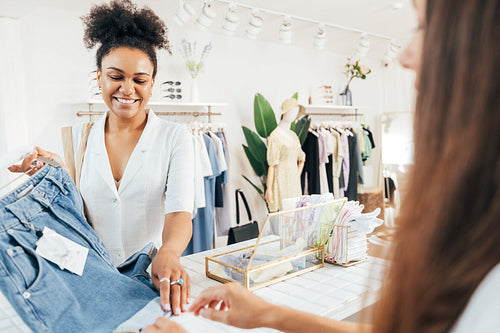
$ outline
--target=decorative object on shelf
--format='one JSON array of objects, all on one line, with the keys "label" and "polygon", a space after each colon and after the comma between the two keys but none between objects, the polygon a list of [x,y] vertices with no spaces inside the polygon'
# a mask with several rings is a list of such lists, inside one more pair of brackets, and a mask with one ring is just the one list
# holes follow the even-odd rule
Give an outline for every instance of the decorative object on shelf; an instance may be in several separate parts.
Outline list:
[{"label": "decorative object on shelf", "polygon": [[180,51],[182,56],[185,60],[185,66],[190,75],[192,79],[191,92],[191,103],[199,103],[199,91],[197,79],[198,76],[203,69],[204,65],[204,60],[209,53],[212,48],[212,43],[205,44],[202,50],[201,54],[198,59],[197,41],[192,43],[187,41],[186,39],[183,39],[181,44]]},{"label": "decorative object on shelf", "polygon": [[177,100],[181,100],[183,96],[182,97],[182,92],[181,81],[174,81],[170,80],[168,81],[162,82],[161,86],[161,90],[162,98],[168,98],[168,99],[173,101],[177,99]]},{"label": "decorative object on shelf", "polygon": [[329,84],[323,84],[319,85],[312,85],[309,90],[310,92],[309,100],[309,104],[324,105],[333,105],[334,101],[334,96],[332,86]]},{"label": "decorative object on shelf", "polygon": [[98,84],[97,77],[97,70],[92,70],[94,71],[89,72],[88,76],[89,80],[89,93],[90,99],[97,99],[102,98],[102,94],[101,89]]},{"label": "decorative object on shelf", "polygon": [[[267,176],[269,167],[267,161],[267,147],[266,142],[262,139],[267,139],[271,133],[277,126],[275,113],[269,103],[261,94],[257,93],[254,98],[254,123],[257,133],[246,127],[242,126],[247,145],[243,145],[244,152],[248,159],[253,170],[260,180],[261,186],[255,185],[250,179],[245,176],[242,177],[248,181],[259,194],[266,204],[265,195],[267,188]],[[311,120],[308,116],[300,118],[298,121],[292,123],[291,128],[298,135],[301,145],[305,141]],[[294,93],[293,98],[298,99],[298,94]]]},{"label": "decorative object on shelf", "polygon": [[359,78],[364,80],[371,71],[367,66],[361,65],[359,64],[359,60],[353,60],[353,58],[347,58],[347,62],[345,66],[345,70],[344,74],[347,76],[348,80],[345,89],[340,93],[342,100],[342,104],[348,106],[352,106],[352,94],[349,88],[350,82],[355,78]]},{"label": "decorative object on shelf", "polygon": [[349,88],[349,85],[346,85],[346,86],[342,92],[340,94],[342,102],[342,105],[347,106],[352,106],[352,93]]}]

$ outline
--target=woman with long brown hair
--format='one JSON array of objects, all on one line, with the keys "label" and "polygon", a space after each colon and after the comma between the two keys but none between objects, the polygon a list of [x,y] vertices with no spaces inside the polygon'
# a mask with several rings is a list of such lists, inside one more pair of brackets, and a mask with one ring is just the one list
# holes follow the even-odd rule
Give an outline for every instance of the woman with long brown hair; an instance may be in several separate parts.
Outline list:
[{"label": "woman with long brown hair", "polygon": [[[236,284],[206,289],[193,303],[190,310],[207,318],[244,328],[251,328],[265,326],[288,332],[353,332],[362,331],[385,332],[496,332],[500,326],[500,107],[498,76],[500,72],[500,0],[414,0],[419,19],[419,26],[414,38],[399,58],[403,66],[414,69],[417,74],[416,85],[418,92],[415,115],[415,162],[411,172],[407,194],[403,199],[387,282],[375,312],[372,326],[336,321],[268,303]],[[164,319],[159,320],[142,332],[156,332],[173,324]],[[220,311],[213,309],[219,302],[223,301]]]}]

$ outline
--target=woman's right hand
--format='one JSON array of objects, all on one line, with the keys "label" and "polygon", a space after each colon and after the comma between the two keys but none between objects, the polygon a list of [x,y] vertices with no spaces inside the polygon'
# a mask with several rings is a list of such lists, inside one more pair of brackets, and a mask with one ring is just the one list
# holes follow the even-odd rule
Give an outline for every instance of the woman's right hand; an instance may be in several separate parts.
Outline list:
[{"label": "woman's right hand", "polygon": [[[205,290],[194,300],[189,309],[189,311],[194,313],[196,316],[200,315],[208,319],[221,322],[225,324],[245,329],[251,329],[268,325],[266,319],[272,313],[271,309],[275,306],[250,292],[238,283],[229,283],[221,286],[211,287]],[[220,303],[220,305],[216,311],[216,306]]]},{"label": "woman's right hand", "polygon": [[33,151],[25,156],[20,164],[16,164],[9,167],[9,171],[17,173],[22,173],[20,172],[26,173],[30,176],[35,173],[44,166],[44,162],[37,161],[36,164],[33,164],[33,160],[40,156],[55,160],[65,169],[68,170],[60,156],[54,153],[49,152],[39,147],[35,147]]}]

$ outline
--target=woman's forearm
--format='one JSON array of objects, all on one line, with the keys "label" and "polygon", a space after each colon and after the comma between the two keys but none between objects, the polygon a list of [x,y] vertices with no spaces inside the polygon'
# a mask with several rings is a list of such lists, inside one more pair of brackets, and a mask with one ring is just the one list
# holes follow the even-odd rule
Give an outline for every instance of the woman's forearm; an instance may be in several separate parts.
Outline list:
[{"label": "woman's forearm", "polygon": [[176,212],[174,213],[170,213],[165,216],[164,229],[163,227],[162,240],[163,244],[162,247],[168,248],[174,250],[180,257],[190,240],[192,235],[192,227],[191,214],[186,212]]},{"label": "woman's forearm", "polygon": [[322,332],[335,333],[367,333],[371,332],[371,326],[369,325],[334,320],[304,312],[296,310],[287,306],[282,306],[274,305],[263,317],[263,326],[290,333],[314,332],[318,333]]}]

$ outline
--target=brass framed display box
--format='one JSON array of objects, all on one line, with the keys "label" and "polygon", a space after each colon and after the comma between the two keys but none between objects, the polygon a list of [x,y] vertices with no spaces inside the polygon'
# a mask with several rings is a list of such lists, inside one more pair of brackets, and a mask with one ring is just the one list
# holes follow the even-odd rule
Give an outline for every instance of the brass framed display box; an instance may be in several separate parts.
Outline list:
[{"label": "brass framed display box", "polygon": [[240,248],[211,256],[205,258],[206,275],[211,278],[224,283],[228,282],[237,281],[250,290],[258,289],[313,270],[324,266],[324,254],[325,246],[347,198],[337,200],[273,213],[269,213],[261,227],[261,231],[257,239],[245,242]]}]

